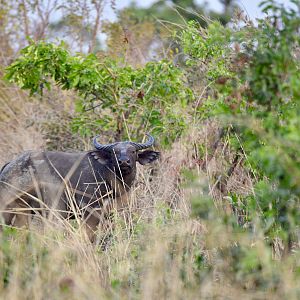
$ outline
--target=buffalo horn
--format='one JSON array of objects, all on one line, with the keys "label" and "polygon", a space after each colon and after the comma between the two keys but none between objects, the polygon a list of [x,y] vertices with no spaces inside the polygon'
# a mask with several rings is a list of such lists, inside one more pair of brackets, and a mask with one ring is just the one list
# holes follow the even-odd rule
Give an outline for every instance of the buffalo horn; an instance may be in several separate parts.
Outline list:
[{"label": "buffalo horn", "polygon": [[109,150],[114,146],[118,143],[116,143],[103,145],[98,142],[97,143],[97,139],[99,136],[98,134],[97,136],[93,138],[93,143],[96,149],[99,150]]},{"label": "buffalo horn", "polygon": [[[128,142],[136,148],[136,150],[142,150],[151,147],[154,143],[155,139],[151,136],[152,135],[146,134],[148,136],[148,140],[146,143],[142,143]],[[94,145],[97,150],[102,150],[107,151],[112,149],[118,143],[114,143],[105,145],[103,145],[96,141],[99,136],[98,134],[95,138],[94,136],[93,143]]]},{"label": "buffalo horn", "polygon": [[151,135],[147,134],[146,134],[148,137],[148,141],[145,143],[139,143],[129,142],[138,150],[142,150],[150,147],[153,146],[155,139]]}]

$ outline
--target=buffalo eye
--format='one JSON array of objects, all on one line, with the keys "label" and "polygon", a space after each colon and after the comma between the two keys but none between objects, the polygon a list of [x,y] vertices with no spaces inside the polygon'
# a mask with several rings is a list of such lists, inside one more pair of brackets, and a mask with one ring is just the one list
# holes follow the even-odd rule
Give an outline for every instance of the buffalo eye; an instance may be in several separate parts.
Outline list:
[{"label": "buffalo eye", "polygon": [[120,150],[113,150],[113,152],[115,155],[119,155],[120,154]]}]

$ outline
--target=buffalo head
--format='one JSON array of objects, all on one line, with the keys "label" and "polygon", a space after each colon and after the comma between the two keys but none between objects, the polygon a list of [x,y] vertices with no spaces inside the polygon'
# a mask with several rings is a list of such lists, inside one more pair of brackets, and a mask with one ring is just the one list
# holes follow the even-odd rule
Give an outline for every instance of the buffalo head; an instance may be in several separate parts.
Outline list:
[{"label": "buffalo head", "polygon": [[134,171],[135,171],[137,161],[143,165],[150,163],[157,159],[159,156],[159,152],[150,150],[140,151],[151,147],[154,143],[154,139],[151,135],[147,134],[148,138],[148,141],[144,143],[137,143],[129,141],[113,143],[111,144],[100,144],[96,139],[100,136],[96,136],[93,140],[94,145],[97,150],[101,152],[101,154],[96,155],[98,161],[104,164],[110,165],[113,169],[122,173],[122,175],[127,175]]}]

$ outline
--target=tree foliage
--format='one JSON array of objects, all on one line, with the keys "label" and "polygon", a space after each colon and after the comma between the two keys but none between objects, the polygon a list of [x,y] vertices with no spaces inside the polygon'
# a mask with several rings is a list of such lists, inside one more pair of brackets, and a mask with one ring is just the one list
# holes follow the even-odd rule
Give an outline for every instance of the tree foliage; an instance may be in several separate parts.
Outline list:
[{"label": "tree foliage", "polygon": [[[239,151],[243,150],[247,157],[247,163],[257,180],[255,195],[246,197],[247,204],[252,220],[256,219],[257,214],[261,219],[261,227],[269,239],[279,236],[288,243],[299,228],[300,213],[300,183],[299,138],[300,134],[299,85],[299,44],[300,14],[295,8],[287,9],[282,5],[277,4],[273,1],[263,1],[261,5],[268,18],[258,21],[258,25],[254,26],[248,22],[241,26],[240,19],[234,26],[225,28],[217,22],[212,22],[204,31],[194,21],[181,33],[180,38],[187,57],[187,65],[198,65],[202,70],[207,82],[216,95],[199,108],[199,114],[205,117],[217,116],[230,122],[232,127],[231,133],[232,145]],[[296,0],[292,2],[299,4]]]},{"label": "tree foliage", "polygon": [[142,134],[145,130],[152,129],[154,133],[161,134],[161,141],[167,143],[173,140],[185,127],[186,122],[181,115],[181,111],[186,108],[188,103],[192,98],[192,93],[185,85],[183,72],[170,61],[148,62],[144,67],[134,68],[128,65],[123,65],[112,59],[99,60],[93,53],[87,56],[79,55],[72,56],[62,45],[57,46],[50,43],[41,42],[33,43],[22,50],[19,58],[7,68],[6,79],[16,83],[23,89],[28,89],[32,95],[36,93],[43,94],[43,88],[51,89],[51,83],[56,83],[63,89],[72,89],[78,92],[77,106],[78,112],[78,117],[74,119],[73,126],[77,131],[84,135],[91,135],[97,126],[101,131],[114,131],[118,139],[125,135],[134,136]]}]

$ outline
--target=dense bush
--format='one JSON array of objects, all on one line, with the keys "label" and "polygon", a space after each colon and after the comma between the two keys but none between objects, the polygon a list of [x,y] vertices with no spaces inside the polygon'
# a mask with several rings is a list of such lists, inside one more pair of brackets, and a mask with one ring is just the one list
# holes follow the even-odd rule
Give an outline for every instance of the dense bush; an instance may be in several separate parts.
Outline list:
[{"label": "dense bush", "polygon": [[56,83],[63,89],[73,89],[78,92],[77,107],[78,114],[72,123],[74,130],[82,134],[90,136],[98,128],[103,132],[113,132],[118,140],[125,136],[136,137],[151,129],[154,134],[162,136],[160,142],[170,143],[185,129],[187,122],[182,116],[182,110],[186,110],[188,102],[193,98],[191,92],[184,82],[184,73],[170,61],[149,62],[144,66],[136,69],[122,62],[118,62],[108,58],[100,59],[93,54],[86,56],[79,55],[73,56],[61,45],[57,46],[50,43],[41,42],[33,43],[22,50],[19,58],[7,68],[6,78],[19,84],[21,88],[30,90],[31,95],[38,93],[42,94],[44,88],[51,89],[51,84]]},{"label": "dense bush", "polygon": [[231,123],[232,129],[230,133],[231,145],[246,156],[246,165],[250,168],[256,183],[254,196],[247,195],[243,200],[246,204],[249,216],[253,221],[259,215],[260,225],[268,239],[279,237],[291,246],[291,239],[298,240],[295,235],[299,229],[300,211],[299,195],[300,189],[299,181],[300,167],[298,154],[299,149],[300,126],[299,87],[300,83],[299,74],[299,39],[300,19],[299,12],[294,9],[287,9],[273,1],[265,1],[261,4],[268,17],[262,20],[258,20],[257,26],[239,19],[229,27],[225,28],[217,22],[212,22],[207,29],[200,29],[194,21],[178,36],[182,42],[184,51],[187,55],[186,62],[188,66],[197,65],[202,72],[209,87],[214,93],[203,106],[199,108],[199,116],[211,117],[218,116],[225,126]]}]

